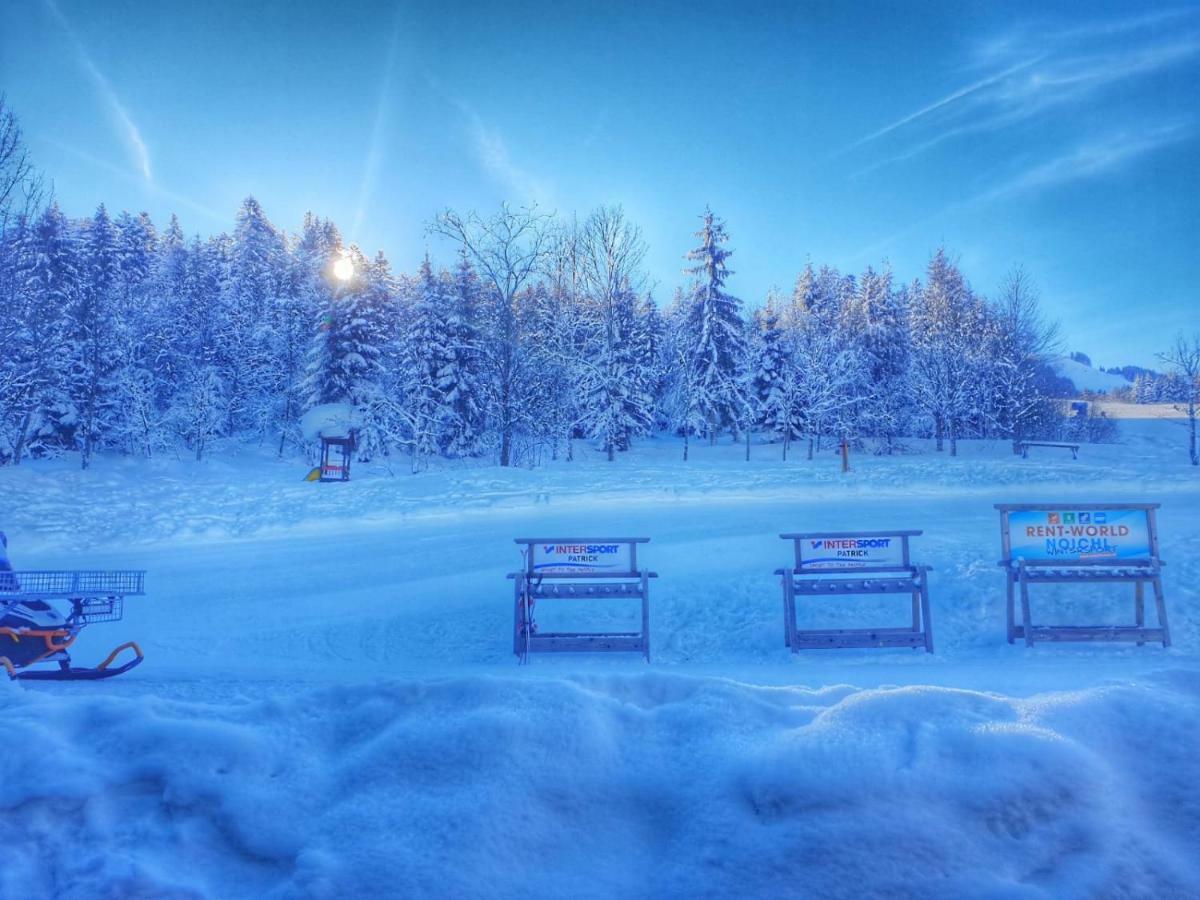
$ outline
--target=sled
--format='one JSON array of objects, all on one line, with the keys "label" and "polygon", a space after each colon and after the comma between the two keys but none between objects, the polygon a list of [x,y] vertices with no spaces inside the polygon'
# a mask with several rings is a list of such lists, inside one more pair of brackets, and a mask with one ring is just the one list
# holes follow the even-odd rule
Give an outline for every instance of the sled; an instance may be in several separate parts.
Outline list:
[{"label": "sled", "polygon": [[[47,670],[16,671],[15,667],[7,657],[0,657],[0,668],[6,669],[10,678],[18,680],[51,680],[58,681],[81,680],[96,680],[113,677],[125,673],[140,664],[145,657],[136,642],[127,642],[115,648],[106,660],[94,668],[85,668],[72,666],[69,660],[58,660],[60,668]],[[135,655],[132,659],[118,666],[110,665],[126,649],[132,649]]]},{"label": "sled", "polygon": [[[123,674],[141,663],[144,656],[136,642],[126,642],[115,648],[103,662],[94,667],[73,666],[69,650],[84,627],[93,623],[119,621],[122,617],[125,596],[144,594],[144,571],[76,571],[0,571],[0,667],[10,678],[18,680],[98,680]],[[133,657],[113,665],[127,651],[132,651]],[[43,664],[57,667],[32,669]]]}]

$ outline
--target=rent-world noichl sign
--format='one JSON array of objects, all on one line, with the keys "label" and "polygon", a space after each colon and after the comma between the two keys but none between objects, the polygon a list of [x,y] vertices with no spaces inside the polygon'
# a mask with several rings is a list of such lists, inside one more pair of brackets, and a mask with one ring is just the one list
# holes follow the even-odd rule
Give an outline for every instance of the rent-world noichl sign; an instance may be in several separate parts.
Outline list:
[{"label": "rent-world noichl sign", "polygon": [[1147,511],[1139,509],[1075,510],[1065,508],[1061,510],[1013,510],[1009,514],[1010,557],[1029,560],[1086,561],[1144,559],[1151,557],[1150,538]]}]

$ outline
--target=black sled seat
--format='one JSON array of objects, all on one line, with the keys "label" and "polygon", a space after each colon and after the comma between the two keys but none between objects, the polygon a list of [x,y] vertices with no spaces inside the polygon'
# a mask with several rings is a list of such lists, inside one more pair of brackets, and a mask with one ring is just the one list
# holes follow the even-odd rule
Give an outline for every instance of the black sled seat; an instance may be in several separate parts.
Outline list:
[{"label": "black sled seat", "polygon": [[[94,680],[119,675],[137,666],[143,659],[142,651],[134,641],[121,644],[99,666],[88,668],[73,667],[69,651],[81,630],[88,624],[121,620],[125,596],[144,594],[144,570],[103,571],[85,570],[53,571],[0,571],[0,666],[10,677],[25,680]],[[58,668],[25,670],[31,665],[56,663]],[[127,649],[134,657],[118,665],[112,665]]]},{"label": "black sled seat", "polygon": [[[638,568],[637,546],[648,542],[650,538],[519,538],[514,541],[522,547],[523,569],[507,576],[514,581],[514,613],[513,652],[524,662],[532,652],[637,652],[650,661],[649,579],[658,577],[656,573]],[[633,632],[539,632],[533,616],[535,605],[542,600],[588,601],[607,600],[639,600],[641,605],[641,629]]]},{"label": "black sled seat", "polygon": [[[1132,641],[1140,646],[1150,641],[1170,647],[1170,636],[1163,590],[1156,514],[1158,503],[1107,503],[1063,504],[999,504],[1003,559],[998,563],[1006,572],[1006,631],[1009,644],[1021,636],[1030,648],[1037,642]],[[1134,625],[1034,624],[1029,589],[1034,584],[1099,584],[1122,583],[1134,585]],[[1155,600],[1158,628],[1145,625],[1145,585],[1151,585]],[[1018,594],[1022,611],[1018,622],[1015,611]]]}]

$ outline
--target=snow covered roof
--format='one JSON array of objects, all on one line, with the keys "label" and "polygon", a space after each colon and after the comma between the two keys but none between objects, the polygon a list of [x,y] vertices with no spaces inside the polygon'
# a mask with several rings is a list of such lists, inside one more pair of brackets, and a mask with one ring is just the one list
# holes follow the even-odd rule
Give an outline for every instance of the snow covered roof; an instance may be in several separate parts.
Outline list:
[{"label": "snow covered roof", "polygon": [[315,406],[303,415],[300,422],[301,431],[305,440],[315,440],[319,438],[349,438],[352,430],[357,430],[361,425],[361,418],[354,407],[347,403],[332,403]]}]

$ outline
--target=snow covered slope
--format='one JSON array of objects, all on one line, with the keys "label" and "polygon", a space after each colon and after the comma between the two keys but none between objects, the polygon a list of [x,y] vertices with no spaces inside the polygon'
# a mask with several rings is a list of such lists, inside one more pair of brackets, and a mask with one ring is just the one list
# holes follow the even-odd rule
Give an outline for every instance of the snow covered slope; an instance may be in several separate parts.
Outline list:
[{"label": "snow covered slope", "polygon": [[[147,663],[116,681],[88,685],[0,684],[6,776],[0,780],[1,896],[97,897],[752,896],[895,897],[1190,897],[1200,894],[1200,802],[1194,789],[1200,774],[1200,485],[1174,422],[1122,422],[1123,444],[1017,458],[1001,443],[966,442],[953,460],[917,443],[899,458],[854,457],[846,477],[832,453],[780,462],[777,447],[757,446],[748,465],[739,446],[695,447],[686,467],[673,440],[648,441],[610,465],[597,453],[532,471],[461,465],[411,477],[364,465],[349,484],[301,483],[305,465],[250,453],[209,463],[101,459],[86,473],[56,461],[0,470],[0,523],[18,567],[147,567],[149,596],[129,600],[124,622],[88,628],[74,650],[88,664],[126,638],[142,642]],[[1031,650],[1006,644],[995,501],[1054,499],[1159,499],[1173,646],[1041,645]],[[931,573],[935,655],[909,650],[786,652],[775,569],[787,560],[782,530],[923,527],[914,551]],[[537,532],[648,534],[644,560],[662,575],[652,588],[651,665],[632,655],[538,657],[522,669],[510,655],[511,585],[504,577],[520,563],[512,538]],[[1133,610],[1128,588],[1045,587],[1034,608],[1044,620],[1129,621]],[[904,621],[902,599],[823,600],[803,610],[808,621],[853,626]],[[542,624],[616,625],[633,612],[622,603],[538,609]]]},{"label": "snow covered slope", "polygon": [[1107,392],[1131,386],[1132,382],[1119,375],[1107,373],[1067,357],[1059,357],[1051,362],[1056,373],[1071,380],[1077,391]]}]

